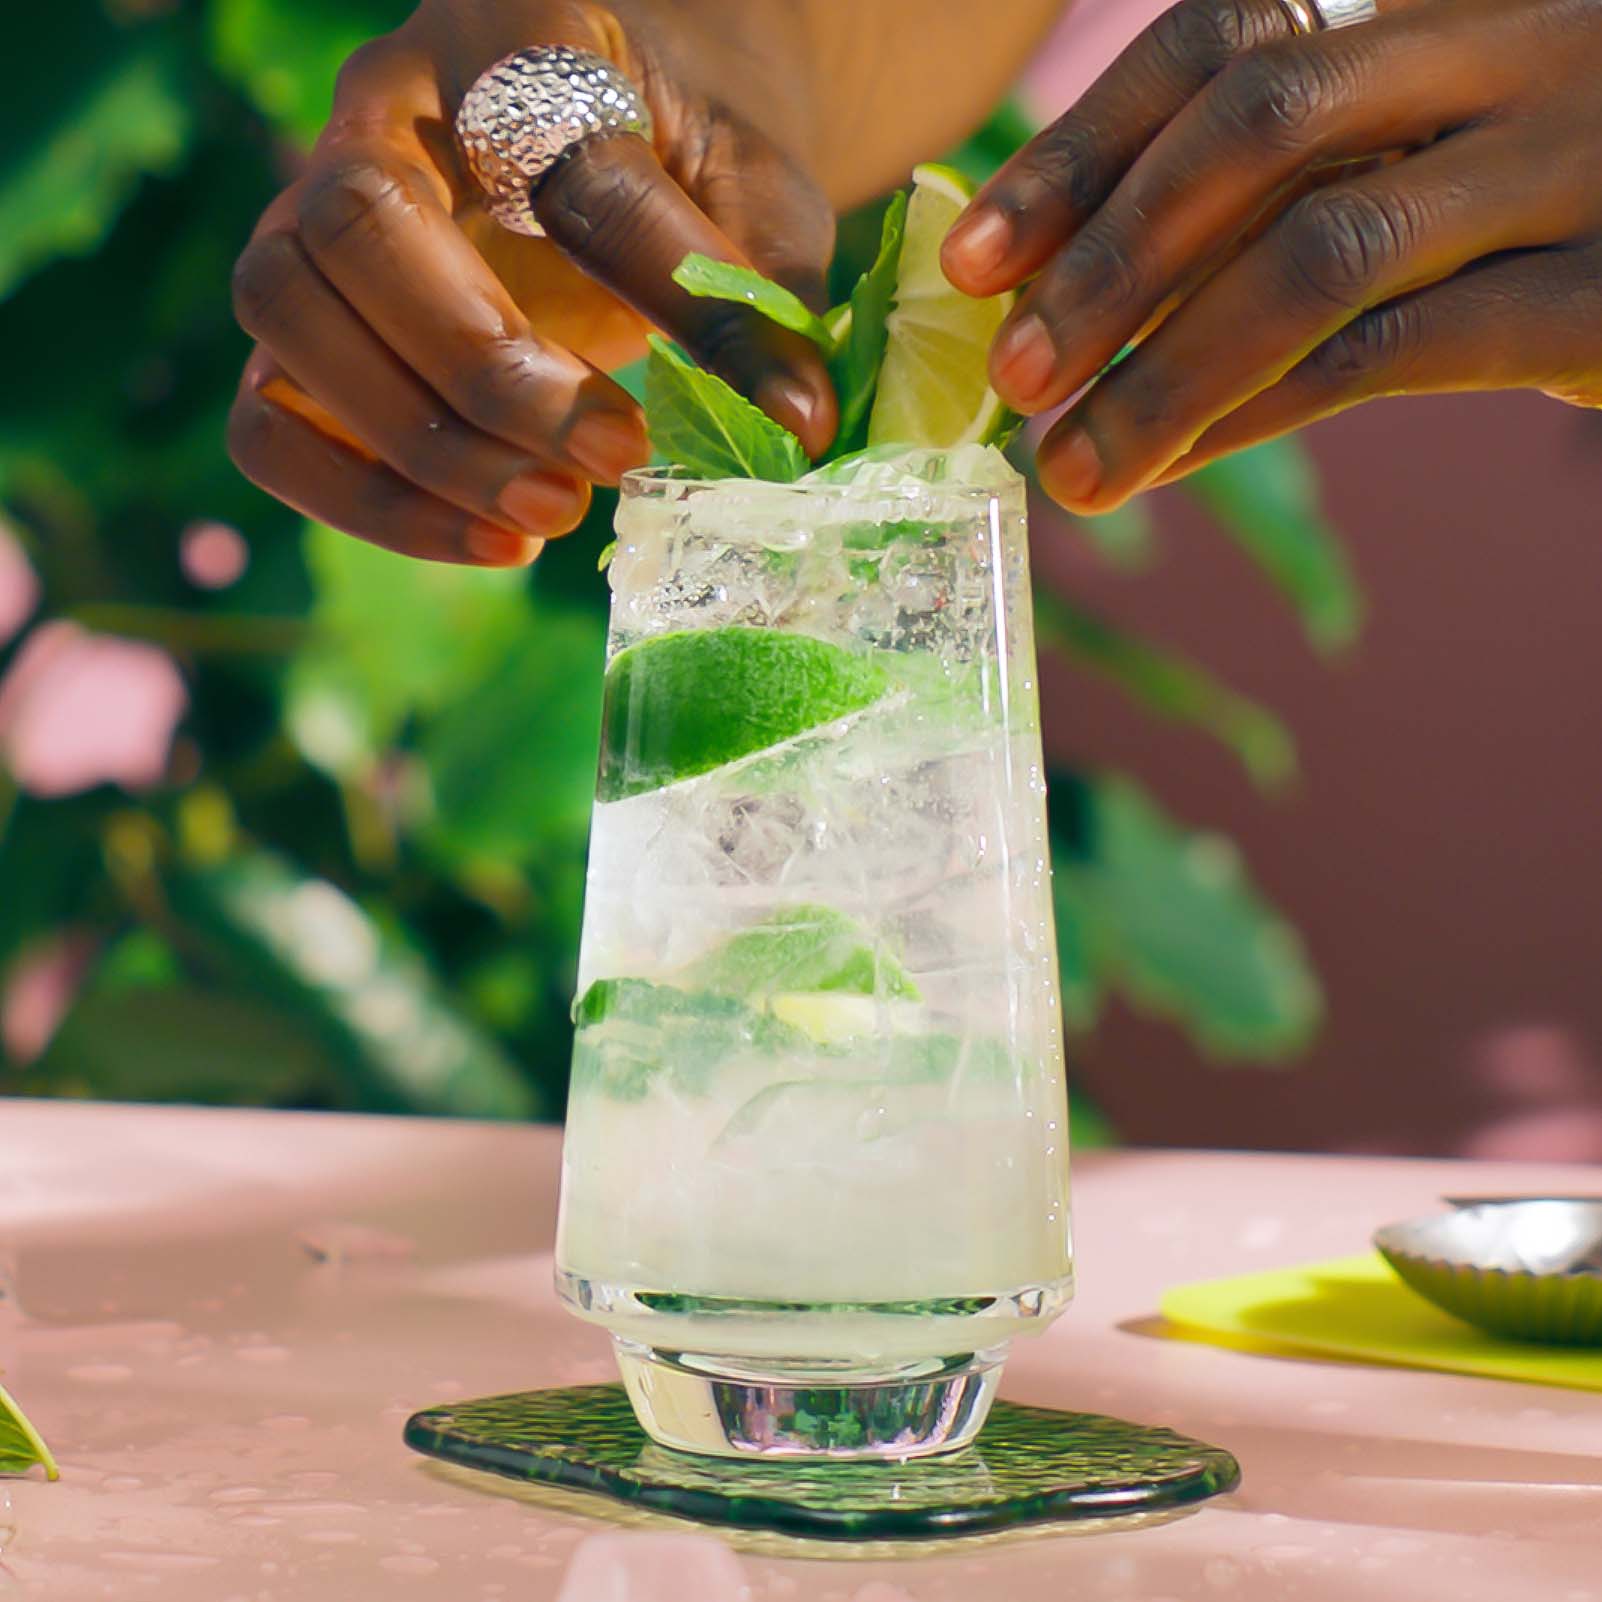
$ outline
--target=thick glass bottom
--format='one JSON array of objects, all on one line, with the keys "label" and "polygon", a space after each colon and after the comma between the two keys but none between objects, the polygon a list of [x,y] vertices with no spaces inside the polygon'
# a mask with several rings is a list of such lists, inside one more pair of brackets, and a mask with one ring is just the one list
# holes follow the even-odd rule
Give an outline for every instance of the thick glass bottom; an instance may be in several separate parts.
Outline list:
[{"label": "thick glass bottom", "polygon": [[899,1372],[902,1364],[1003,1347],[1012,1337],[1038,1334],[1068,1307],[1074,1290],[1071,1272],[1044,1283],[903,1301],[807,1300],[782,1301],[662,1291],[590,1277],[559,1264],[554,1277],[559,1297],[574,1314],[641,1348],[721,1354],[724,1372],[805,1366],[808,1371],[831,1371],[843,1361],[866,1373]]},{"label": "thick glass bottom", "polygon": [[916,1359],[884,1366],[832,1362],[747,1359],[664,1351],[614,1335],[618,1367],[638,1421],[655,1442],[683,1451],[736,1458],[859,1460],[901,1460],[958,1450],[972,1441],[987,1418],[999,1381],[1007,1345],[953,1357]]}]

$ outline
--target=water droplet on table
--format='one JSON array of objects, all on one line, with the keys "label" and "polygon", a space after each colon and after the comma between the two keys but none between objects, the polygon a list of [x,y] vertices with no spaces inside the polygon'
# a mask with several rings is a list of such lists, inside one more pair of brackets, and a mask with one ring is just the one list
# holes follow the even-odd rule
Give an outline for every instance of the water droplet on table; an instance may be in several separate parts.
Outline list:
[{"label": "water droplet on table", "polygon": [[380,1559],[380,1566],[388,1572],[403,1575],[426,1575],[436,1572],[440,1566],[437,1560],[421,1554],[405,1553],[394,1553]]}]

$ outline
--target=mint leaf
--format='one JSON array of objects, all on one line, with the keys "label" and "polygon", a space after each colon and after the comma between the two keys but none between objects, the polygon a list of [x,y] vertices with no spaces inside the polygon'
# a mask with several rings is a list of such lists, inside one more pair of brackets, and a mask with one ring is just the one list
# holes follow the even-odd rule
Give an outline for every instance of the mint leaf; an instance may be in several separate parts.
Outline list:
[{"label": "mint leaf", "polygon": [[615,555],[618,547],[618,541],[614,538],[603,547],[597,559],[597,572],[605,572]]},{"label": "mint leaf", "polygon": [[674,282],[694,296],[746,304],[776,324],[813,340],[827,355],[833,353],[834,341],[826,324],[793,293],[750,268],[694,253],[687,255],[672,275]]},{"label": "mint leaf", "polygon": [[879,252],[872,266],[859,279],[850,297],[851,319],[839,349],[829,364],[839,402],[840,424],[830,455],[834,458],[860,449],[866,441],[866,426],[887,341],[887,319],[895,289],[903,242],[908,201],[905,191],[894,196],[884,214]]},{"label": "mint leaf", "polygon": [[773,910],[763,920],[736,933],[688,968],[682,978],[694,988],[750,1000],[782,992],[840,992],[865,996],[918,999],[920,993],[894,956],[877,944],[857,922],[838,910],[820,904],[798,904]]},{"label": "mint leaf", "polygon": [[659,453],[695,475],[708,478],[745,477],[789,483],[806,471],[810,463],[798,439],[716,376],[697,367],[663,338],[652,334],[645,381],[645,405],[649,431]]},{"label": "mint leaf", "polygon": [[639,1101],[657,1083],[669,1084],[678,1095],[705,1095],[718,1071],[730,1057],[755,1054],[779,1059],[811,1055],[812,1043],[803,1032],[730,996],[692,992],[638,978],[597,979],[574,1004],[575,1042],[571,1077],[574,1093],[598,1092],[618,1101]]},{"label": "mint leaf", "polygon": [[9,1394],[0,1385],[0,1474],[23,1474],[36,1464],[42,1465],[49,1480],[59,1480],[59,1470],[49,1449]]}]

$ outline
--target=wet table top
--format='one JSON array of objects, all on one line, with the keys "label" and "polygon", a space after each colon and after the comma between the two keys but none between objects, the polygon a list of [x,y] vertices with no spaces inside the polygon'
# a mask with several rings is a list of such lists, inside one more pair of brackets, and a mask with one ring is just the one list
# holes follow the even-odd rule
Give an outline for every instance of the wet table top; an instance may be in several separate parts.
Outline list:
[{"label": "wet table top", "polygon": [[515,1486],[433,1465],[400,1444],[409,1412],[447,1399],[612,1377],[605,1338],[561,1313],[549,1283],[559,1149],[555,1130],[311,1115],[0,1101],[0,1325],[0,1368],[61,1459],[62,1482],[0,1481],[0,1595],[225,1602],[435,1602],[1008,1602],[1011,1598],[1236,1599],[1602,1602],[1602,1395],[1360,1365],[1264,1357],[1155,1336],[1150,1322],[1166,1285],[1362,1251],[1375,1224],[1434,1208],[1441,1194],[1588,1189],[1596,1176],[1569,1168],[1154,1151],[1086,1157],[1075,1175],[1081,1299],[1048,1334],[1016,1347],[1002,1393],[1022,1401],[1162,1423],[1231,1448],[1244,1466],[1240,1491],[1156,1528],[1005,1540],[901,1560],[822,1558],[743,1549],[672,1524],[628,1529],[534,1503]]}]

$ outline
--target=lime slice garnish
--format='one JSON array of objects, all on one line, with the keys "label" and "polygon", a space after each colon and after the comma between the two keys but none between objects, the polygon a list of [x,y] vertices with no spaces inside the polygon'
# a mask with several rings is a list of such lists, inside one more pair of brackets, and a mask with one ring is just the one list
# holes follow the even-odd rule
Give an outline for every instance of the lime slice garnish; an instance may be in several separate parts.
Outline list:
[{"label": "lime slice garnish", "polygon": [[800,904],[774,910],[759,922],[739,931],[692,965],[682,977],[684,984],[753,1001],[785,993],[835,993],[870,998],[916,998],[919,992],[893,955],[875,944],[867,931],[846,914],[824,905]]},{"label": "lime slice garnish", "polygon": [[885,693],[889,680],[877,660],[818,639],[761,628],[727,627],[659,635],[624,649],[608,665],[605,680],[599,798],[614,801],[707,772],[865,708]]},{"label": "lime slice garnish", "polygon": [[987,366],[990,344],[1015,300],[1011,293],[979,300],[965,295],[947,282],[939,263],[940,243],[975,191],[966,177],[946,166],[927,165],[916,168],[893,309],[888,319],[888,340],[868,430],[869,444],[893,443],[942,449],[989,440],[1009,414],[989,384]]}]

